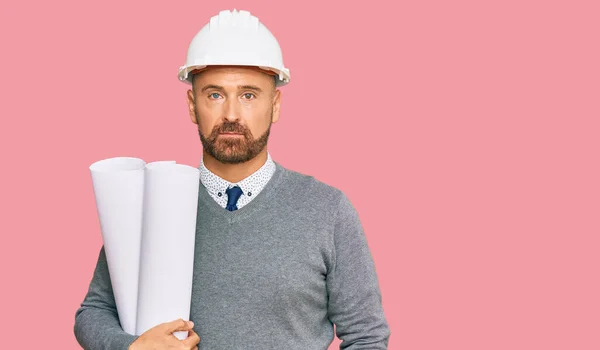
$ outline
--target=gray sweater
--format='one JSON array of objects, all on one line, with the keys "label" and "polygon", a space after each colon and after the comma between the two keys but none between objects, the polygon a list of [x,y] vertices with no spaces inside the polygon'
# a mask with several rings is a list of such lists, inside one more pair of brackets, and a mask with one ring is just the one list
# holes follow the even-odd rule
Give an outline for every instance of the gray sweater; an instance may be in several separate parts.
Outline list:
[{"label": "gray sweater", "polygon": [[[343,192],[314,178],[283,167],[277,162],[277,169],[262,192],[245,206],[235,211],[228,211],[219,206],[201,184],[199,195],[195,250],[194,273],[190,319],[201,339],[199,350],[250,349],[323,350],[328,348],[334,337],[334,323],[337,335],[342,341],[340,349],[387,349],[390,331],[382,306],[382,299],[374,263],[356,210]],[[76,313],[74,331],[77,340],[85,350],[125,350],[137,337],[124,332],[119,323],[104,251],[101,247],[95,271],[86,296]]]}]

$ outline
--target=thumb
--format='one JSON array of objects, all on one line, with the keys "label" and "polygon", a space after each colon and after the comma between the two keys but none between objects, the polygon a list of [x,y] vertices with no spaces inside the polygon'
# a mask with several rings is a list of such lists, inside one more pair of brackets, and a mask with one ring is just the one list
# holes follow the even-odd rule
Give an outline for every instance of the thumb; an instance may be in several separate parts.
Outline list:
[{"label": "thumb", "polygon": [[170,334],[174,332],[183,331],[188,331],[192,329],[194,325],[192,321],[186,321],[182,319],[178,319],[164,324],[164,331],[168,334]]}]

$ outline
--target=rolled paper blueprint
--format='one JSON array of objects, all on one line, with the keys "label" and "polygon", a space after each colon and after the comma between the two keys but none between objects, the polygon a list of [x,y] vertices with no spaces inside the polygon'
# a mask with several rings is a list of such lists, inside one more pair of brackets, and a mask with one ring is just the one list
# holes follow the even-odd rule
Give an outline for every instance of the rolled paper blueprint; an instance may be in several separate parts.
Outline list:
[{"label": "rolled paper blueprint", "polygon": [[146,168],[148,168],[158,164],[158,165],[165,164],[174,164],[177,162],[175,161],[153,161],[155,162],[151,162],[147,164],[146,163]]},{"label": "rolled paper blueprint", "polygon": [[[199,169],[187,165],[157,162],[146,168],[145,176],[142,235],[136,332],[140,334],[159,324],[182,318],[188,321],[190,315],[197,209],[200,178]],[[185,339],[188,335],[188,331],[173,333],[178,339]]]},{"label": "rolled paper blueprint", "polygon": [[135,335],[137,308],[140,244],[142,230],[144,179],[145,181],[145,163],[142,159],[129,157],[115,157],[94,162],[90,167],[94,193],[101,231],[114,296],[120,322],[124,331],[130,334]]}]

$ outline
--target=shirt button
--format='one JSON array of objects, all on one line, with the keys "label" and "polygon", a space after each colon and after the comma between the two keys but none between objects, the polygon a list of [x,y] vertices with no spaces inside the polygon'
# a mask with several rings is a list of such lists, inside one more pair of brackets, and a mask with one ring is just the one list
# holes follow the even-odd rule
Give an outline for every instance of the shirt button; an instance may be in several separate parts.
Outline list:
[{"label": "shirt button", "polygon": [[251,196],[253,194],[250,192],[248,192],[248,196]]},{"label": "shirt button", "polygon": [[222,192],[218,192],[218,196],[221,197],[222,196]]}]

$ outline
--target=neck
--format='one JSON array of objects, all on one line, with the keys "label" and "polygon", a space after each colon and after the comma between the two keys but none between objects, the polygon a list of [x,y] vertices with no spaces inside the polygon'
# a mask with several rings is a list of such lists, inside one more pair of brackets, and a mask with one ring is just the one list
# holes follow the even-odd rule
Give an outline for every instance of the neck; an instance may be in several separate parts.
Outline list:
[{"label": "neck", "polygon": [[220,162],[205,151],[203,151],[203,161],[206,168],[223,179],[232,183],[236,183],[246,178],[255,172],[266,163],[267,157],[267,149],[266,148],[257,155],[257,156],[247,162],[235,164],[228,164]]}]

